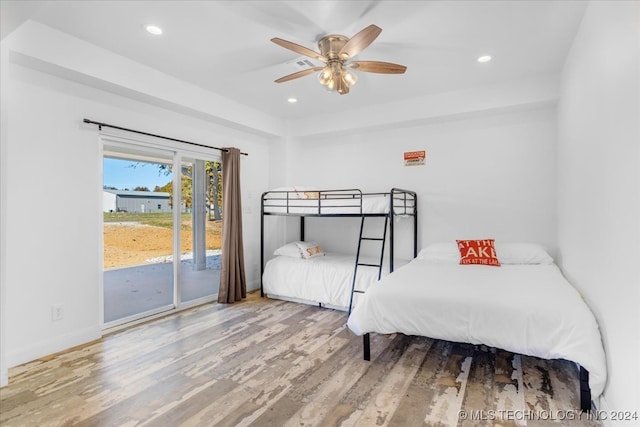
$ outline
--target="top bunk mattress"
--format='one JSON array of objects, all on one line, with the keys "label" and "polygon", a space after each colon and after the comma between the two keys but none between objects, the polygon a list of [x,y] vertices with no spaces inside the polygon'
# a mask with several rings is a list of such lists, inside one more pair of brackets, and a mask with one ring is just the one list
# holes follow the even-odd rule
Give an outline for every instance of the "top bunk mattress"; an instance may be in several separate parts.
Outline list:
[{"label": "top bunk mattress", "polygon": [[[263,212],[267,214],[294,215],[357,215],[388,214],[390,210],[391,192],[383,193],[364,193],[358,189],[330,190],[302,189],[291,187],[278,189],[264,193],[262,197]],[[397,215],[413,215],[415,211],[416,199],[415,193],[404,190],[393,190],[393,213]]]}]

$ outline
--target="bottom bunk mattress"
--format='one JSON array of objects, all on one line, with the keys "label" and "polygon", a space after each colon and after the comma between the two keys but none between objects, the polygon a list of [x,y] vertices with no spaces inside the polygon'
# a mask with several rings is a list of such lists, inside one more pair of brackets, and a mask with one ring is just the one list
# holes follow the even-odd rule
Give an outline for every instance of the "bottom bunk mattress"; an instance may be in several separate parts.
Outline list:
[{"label": "bottom bunk mattress", "polygon": [[350,315],[347,325],[357,335],[369,333],[399,333],[423,336],[451,341],[486,345],[517,353],[549,359],[563,359],[575,362],[589,371],[589,381],[592,395],[595,399],[602,393],[606,378],[606,361],[598,325],[593,314],[579,293],[564,277],[556,265],[504,265],[500,267],[456,264],[416,259],[368,288]]},{"label": "bottom bunk mattress", "polygon": [[[263,291],[269,297],[289,300],[328,307],[348,311],[355,265],[355,255],[328,252],[323,256],[318,256],[306,259],[286,256],[277,256],[266,263],[263,275]],[[378,267],[360,266],[356,276],[356,290],[366,291],[371,284],[378,280]],[[360,257],[360,263],[379,264],[379,259]],[[358,294],[353,299],[357,302]]]}]

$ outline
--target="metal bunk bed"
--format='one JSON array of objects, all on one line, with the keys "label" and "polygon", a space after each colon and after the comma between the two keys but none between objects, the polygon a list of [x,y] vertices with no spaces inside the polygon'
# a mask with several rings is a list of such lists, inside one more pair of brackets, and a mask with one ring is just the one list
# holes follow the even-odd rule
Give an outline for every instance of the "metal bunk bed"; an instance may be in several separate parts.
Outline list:
[{"label": "metal bunk bed", "polygon": [[[359,240],[354,265],[353,280],[348,310],[350,314],[354,299],[354,293],[360,293],[365,292],[356,288],[356,278],[359,266],[378,267],[378,280],[382,273],[387,232],[389,227],[389,272],[394,271],[395,243],[395,224],[394,217],[400,216],[411,218],[413,225],[413,257],[417,256],[417,194],[412,191],[396,188],[392,188],[389,192],[365,193],[358,189],[320,190],[302,191],[293,189],[268,191],[262,194],[261,201],[261,296],[264,296],[263,279],[265,268],[264,240],[265,236],[265,216],[287,216],[300,217],[300,240],[305,241],[305,217],[331,217],[335,218],[356,217],[361,218]],[[360,262],[362,241],[378,241],[381,247],[379,263],[375,264]],[[365,218],[384,218],[384,226],[380,236],[372,237],[363,236]]]}]

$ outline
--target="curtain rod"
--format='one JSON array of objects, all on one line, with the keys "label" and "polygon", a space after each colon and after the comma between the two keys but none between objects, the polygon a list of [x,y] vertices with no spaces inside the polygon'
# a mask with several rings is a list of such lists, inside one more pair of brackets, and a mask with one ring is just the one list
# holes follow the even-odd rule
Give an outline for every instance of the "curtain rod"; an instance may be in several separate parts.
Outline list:
[{"label": "curtain rod", "polygon": [[[103,127],[107,127],[120,130],[131,132],[143,135],[150,136],[173,141],[187,144],[227,152],[230,150],[224,148],[214,147],[192,142],[159,135],[141,131],[131,129],[122,127],[100,122],[93,121],[85,118],[83,121],[84,123],[97,125],[100,131]],[[241,152],[241,154],[247,156],[247,153]]]}]

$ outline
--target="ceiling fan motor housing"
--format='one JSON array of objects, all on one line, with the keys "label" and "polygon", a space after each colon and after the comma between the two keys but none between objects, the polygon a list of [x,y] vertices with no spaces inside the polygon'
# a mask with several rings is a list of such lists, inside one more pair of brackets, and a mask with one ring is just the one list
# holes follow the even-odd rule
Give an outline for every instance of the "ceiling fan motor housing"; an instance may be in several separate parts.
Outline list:
[{"label": "ceiling fan motor housing", "polygon": [[321,53],[326,58],[330,61],[335,60],[344,61],[348,57],[340,58],[339,54],[343,47],[350,39],[346,37],[341,35],[327,35],[318,41],[318,46]]}]

